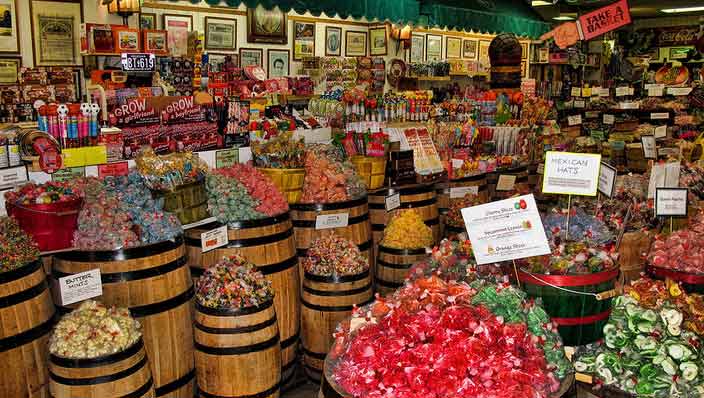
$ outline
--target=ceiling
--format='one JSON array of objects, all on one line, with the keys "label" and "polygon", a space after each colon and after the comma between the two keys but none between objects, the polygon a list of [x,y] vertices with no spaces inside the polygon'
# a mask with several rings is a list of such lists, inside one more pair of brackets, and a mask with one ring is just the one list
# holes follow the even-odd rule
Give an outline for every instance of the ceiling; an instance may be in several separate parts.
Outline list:
[{"label": "ceiling", "polygon": [[[702,6],[703,4],[702,0],[629,0],[630,11],[633,18],[645,18],[664,17],[704,15],[704,12],[677,13],[669,14],[661,12],[660,9],[665,8],[672,8]],[[583,13],[591,10],[614,2],[614,0],[559,0],[558,5],[548,6],[537,6],[532,8],[546,21],[552,21],[553,18],[561,14],[570,14],[574,15]],[[525,0],[530,4],[532,0]]]}]

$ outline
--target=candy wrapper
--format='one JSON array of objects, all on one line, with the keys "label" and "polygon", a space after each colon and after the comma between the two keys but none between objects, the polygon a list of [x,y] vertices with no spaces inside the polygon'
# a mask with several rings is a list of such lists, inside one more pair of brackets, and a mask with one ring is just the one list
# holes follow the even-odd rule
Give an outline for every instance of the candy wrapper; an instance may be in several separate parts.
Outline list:
[{"label": "candy wrapper", "polygon": [[448,212],[446,216],[446,224],[455,227],[464,227],[465,225],[463,218],[461,214],[461,209],[476,206],[484,203],[479,196],[469,193],[461,198],[452,198],[450,199]]},{"label": "candy wrapper", "polygon": [[600,272],[611,269],[617,266],[618,255],[613,246],[590,246],[585,242],[564,242],[557,244],[551,244],[552,253],[549,255],[533,257],[516,261],[529,272],[539,274],[566,275],[580,275]]},{"label": "candy wrapper", "polygon": [[143,147],[135,159],[138,171],[143,177],[147,186],[153,190],[162,191],[170,191],[179,186],[200,181],[204,179],[208,169],[206,164],[191,152],[186,152],[174,153],[166,155],[156,155],[154,151],[151,147]]},{"label": "candy wrapper", "polygon": [[669,236],[657,235],[651,246],[647,259],[648,263],[656,267],[696,274],[704,274],[704,243],[701,238],[704,231],[704,213],[700,213],[691,219],[687,229],[676,231]]},{"label": "candy wrapper", "polygon": [[411,280],[435,276],[446,281],[458,281],[471,282],[479,278],[501,283],[508,282],[507,273],[512,272],[499,264],[477,265],[473,253],[471,242],[465,239],[455,240],[444,239],[441,243],[433,248],[429,257],[425,260],[413,265],[409,271],[406,279]]},{"label": "candy wrapper", "polygon": [[271,286],[271,282],[267,280],[261,272],[257,271],[256,266],[248,262],[241,256],[236,255],[223,258],[220,262],[206,269],[204,273],[199,279],[196,285],[196,297],[197,303],[205,307],[230,310],[251,307],[273,300],[274,293]]},{"label": "candy wrapper", "polygon": [[560,338],[545,311],[533,301],[527,301],[524,293],[508,285],[495,285],[481,280],[468,284],[461,282],[445,282],[436,277],[414,280],[396,291],[393,296],[377,300],[368,306],[353,310],[352,318],[340,324],[335,334],[336,339],[329,356],[329,370],[335,383],[350,396],[370,398],[393,397],[416,398],[439,397],[471,397],[490,396],[500,398],[550,397],[560,389],[562,380],[573,371],[565,356]]},{"label": "candy wrapper", "polygon": [[344,160],[338,148],[325,144],[310,145],[306,150],[305,163],[306,174],[301,202],[306,203],[329,203],[346,201],[361,198],[366,194],[365,186],[350,163]]},{"label": "candy wrapper", "polygon": [[65,202],[77,199],[81,196],[81,192],[74,190],[68,183],[56,182],[50,181],[42,184],[28,183],[14,190],[8,191],[4,194],[6,202],[19,205],[42,204],[48,204],[61,202]]},{"label": "candy wrapper", "polygon": [[383,238],[380,244],[385,247],[397,249],[417,249],[433,246],[433,240],[432,229],[425,224],[418,213],[412,209],[406,209],[395,212],[385,229]]},{"label": "candy wrapper", "polygon": [[293,132],[285,132],[263,142],[252,142],[252,150],[255,166],[265,168],[304,168],[305,147],[303,138],[297,139],[293,139]]},{"label": "candy wrapper", "polygon": [[0,273],[13,270],[34,261],[38,260],[40,253],[37,243],[28,235],[22,230],[14,219],[9,217],[0,217]]},{"label": "candy wrapper", "polygon": [[[569,224],[569,239],[576,241],[583,241],[591,246],[595,246],[604,245],[613,242],[615,236],[609,229],[604,222],[586,213],[583,209],[572,206]],[[565,236],[565,230],[567,222],[567,209],[554,209],[542,218],[545,231],[548,240],[558,244]]]},{"label": "candy wrapper", "polygon": [[335,235],[329,235],[314,240],[307,251],[302,263],[305,272],[321,276],[332,276],[357,275],[368,270],[369,266],[367,259],[363,256],[355,243],[343,237]]}]

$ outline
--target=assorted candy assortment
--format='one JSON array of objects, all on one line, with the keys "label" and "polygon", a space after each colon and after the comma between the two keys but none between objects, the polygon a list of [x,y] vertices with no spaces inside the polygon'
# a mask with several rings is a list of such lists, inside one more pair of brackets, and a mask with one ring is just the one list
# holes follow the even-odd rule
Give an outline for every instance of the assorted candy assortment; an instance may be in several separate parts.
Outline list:
[{"label": "assorted candy assortment", "polygon": [[54,355],[64,358],[77,359],[96,358],[121,352],[136,343],[141,338],[141,326],[139,322],[131,317],[128,308],[108,307],[101,303],[91,300],[82,302],[79,307],[61,318],[55,327],[49,341],[49,351]]},{"label": "assorted candy assortment", "polygon": [[336,340],[330,354],[334,380],[345,392],[356,398],[402,397],[407,398],[450,397],[551,397],[560,390],[561,382],[573,369],[565,357],[560,337],[545,311],[532,301],[527,301],[524,293],[507,285],[496,285],[483,281],[476,281],[469,285],[462,282],[445,282],[436,277],[416,279],[396,291],[393,296],[377,300],[368,306],[355,309],[351,319],[340,324],[335,334]]},{"label": "assorted candy assortment", "polygon": [[335,235],[328,235],[314,240],[306,253],[306,257],[302,261],[302,265],[305,272],[315,275],[322,276],[332,276],[357,275],[369,270],[369,265],[368,260],[363,256],[355,243],[343,237]]},{"label": "assorted candy assortment", "polygon": [[150,146],[142,149],[135,159],[138,171],[143,176],[148,187],[158,191],[168,191],[173,190],[179,186],[204,180],[207,171],[207,165],[195,155],[191,152],[182,152],[163,155],[156,155],[154,151]]},{"label": "assorted candy assortment", "polygon": [[8,217],[0,217],[0,273],[12,270],[23,266],[38,259],[40,254],[38,246],[36,242],[20,228],[15,219]]},{"label": "assorted candy assortment", "polygon": [[590,246],[585,242],[564,242],[553,246],[552,254],[548,255],[533,257],[519,261],[529,272],[540,274],[569,275],[575,275],[595,273],[615,268],[617,263],[618,254],[612,246],[600,246],[602,247]]},{"label": "assorted candy assortment", "polygon": [[12,203],[18,205],[47,204],[71,201],[79,198],[81,194],[66,183],[54,182],[50,181],[42,184],[28,183],[14,190],[8,191],[4,194],[6,202]]},{"label": "assorted candy assortment", "polygon": [[306,203],[330,203],[351,200],[363,197],[366,193],[365,185],[357,175],[350,162],[345,161],[338,147],[326,144],[316,144],[306,147],[305,164],[306,173],[305,175],[303,192],[301,202]]},{"label": "assorted candy assortment", "polygon": [[704,360],[700,353],[702,341],[693,333],[682,329],[683,314],[674,306],[666,302],[658,309],[652,309],[641,306],[635,298],[625,294],[614,299],[612,311],[608,322],[604,327],[604,343],[587,349],[575,360],[575,369],[580,372],[591,374],[599,384],[613,387],[639,397],[691,397],[704,395],[704,376],[702,372]]},{"label": "assorted candy assortment", "polygon": [[411,280],[435,276],[446,281],[461,281],[470,282],[480,278],[495,281],[500,283],[507,281],[508,270],[504,269],[498,264],[477,265],[473,253],[471,242],[465,239],[455,240],[444,239],[440,244],[434,247],[427,259],[417,263],[412,266],[408,273],[407,280]]},{"label": "assorted candy assortment", "polygon": [[274,293],[272,289],[271,282],[267,280],[261,272],[257,271],[256,266],[246,260],[242,256],[237,255],[223,258],[220,262],[206,269],[196,284],[196,302],[202,306],[217,309],[233,310],[261,305],[263,303],[273,300]]},{"label": "assorted candy assortment", "polygon": [[[568,240],[583,241],[592,246],[604,245],[610,243],[615,239],[615,235],[611,232],[604,222],[587,213],[581,208],[572,206],[570,211]],[[567,225],[567,209],[554,209],[542,217],[545,232],[548,240],[558,243],[565,238]]]},{"label": "assorted candy assortment", "polygon": [[455,227],[464,227],[465,225],[460,209],[476,206],[484,203],[479,196],[469,193],[461,198],[452,198],[450,199],[448,212],[446,216],[446,224]]},{"label": "assorted candy assortment", "polygon": [[252,141],[252,150],[255,166],[265,168],[304,168],[305,147],[303,138],[298,139],[293,139],[293,132],[287,132],[278,135],[264,142]]},{"label": "assorted candy assortment", "polygon": [[399,249],[417,249],[429,247],[433,246],[433,237],[431,228],[425,224],[418,213],[413,209],[397,210],[384,230],[384,235],[380,245],[390,248]]},{"label": "assorted candy assortment", "polygon": [[688,273],[699,274],[704,274],[704,243],[701,238],[704,231],[704,213],[700,213],[691,219],[687,229],[676,231],[668,236],[664,236],[660,235],[656,236],[647,258],[648,263],[656,267],[664,268]]},{"label": "assorted candy assortment", "polygon": [[218,221],[224,224],[240,221],[264,218],[288,212],[288,203],[282,194],[269,178],[252,166],[244,164],[236,164],[232,166],[215,170],[207,176],[208,210]]}]

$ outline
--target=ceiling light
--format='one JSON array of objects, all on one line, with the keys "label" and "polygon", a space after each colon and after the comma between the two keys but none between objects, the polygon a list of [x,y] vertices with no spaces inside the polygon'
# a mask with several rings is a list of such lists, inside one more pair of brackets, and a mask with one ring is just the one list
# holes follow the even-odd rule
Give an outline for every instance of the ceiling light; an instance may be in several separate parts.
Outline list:
[{"label": "ceiling light", "polygon": [[539,6],[549,6],[553,5],[553,2],[542,0],[532,0],[531,5],[532,6],[534,7]]},{"label": "ceiling light", "polygon": [[665,13],[680,13],[691,12],[704,11],[704,6],[699,6],[695,7],[684,7],[680,8],[662,9],[661,11]]},{"label": "ceiling light", "polygon": [[564,15],[559,15],[561,16],[554,17],[553,20],[560,21],[570,21],[575,19],[575,18],[570,16]]}]

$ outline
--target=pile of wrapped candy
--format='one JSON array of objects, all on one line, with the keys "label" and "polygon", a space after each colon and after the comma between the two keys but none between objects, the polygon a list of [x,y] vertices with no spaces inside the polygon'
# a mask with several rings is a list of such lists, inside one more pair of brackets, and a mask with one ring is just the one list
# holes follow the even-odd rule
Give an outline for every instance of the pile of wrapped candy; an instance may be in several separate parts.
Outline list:
[{"label": "pile of wrapped candy", "polygon": [[141,336],[141,326],[138,321],[132,318],[127,308],[108,307],[96,301],[89,300],[83,302],[79,307],[63,317],[57,324],[49,340],[49,349],[52,354],[60,357],[76,359],[95,358],[124,351],[138,341]]},{"label": "pile of wrapped candy", "polygon": [[287,132],[278,135],[266,141],[261,142],[257,141],[252,142],[252,152],[255,166],[265,168],[300,168],[304,167],[304,163],[305,147],[303,138],[298,139],[294,139],[291,132]]},{"label": "pile of wrapped candy", "polygon": [[648,263],[656,267],[664,268],[689,273],[704,274],[704,243],[701,238],[704,228],[704,213],[700,213],[691,219],[687,229],[676,231],[668,236],[664,236],[660,235],[656,236],[647,258]]},{"label": "pile of wrapped candy", "polygon": [[336,146],[325,144],[316,144],[310,146],[306,149],[305,162],[306,171],[301,202],[306,203],[330,203],[351,200],[363,197],[366,193],[365,185],[356,173],[351,163],[344,161],[341,151]]},{"label": "pile of wrapped candy", "polygon": [[397,249],[417,249],[433,246],[433,237],[431,228],[426,225],[418,213],[413,209],[404,209],[395,212],[384,230],[383,238],[380,244],[385,247]]},{"label": "pile of wrapped candy", "polygon": [[609,270],[615,267],[618,254],[612,246],[591,246],[586,242],[575,242],[563,242],[551,245],[552,251],[550,255],[531,257],[520,261],[521,265],[529,272],[538,274],[571,275],[589,274]]},{"label": "pile of wrapped candy", "polygon": [[500,265],[496,264],[477,265],[473,253],[471,242],[466,239],[455,240],[443,239],[438,246],[434,246],[428,258],[413,265],[408,272],[407,280],[436,276],[446,281],[460,281],[471,282],[478,278],[500,282],[505,282],[509,279],[506,277],[507,273]]},{"label": "pile of wrapped candy", "polygon": [[695,163],[683,163],[680,168],[680,173],[679,186],[689,188],[690,200],[699,200],[704,199],[704,168]]},{"label": "pile of wrapped candy", "polygon": [[702,371],[704,364],[704,358],[700,354],[701,340],[693,333],[682,329],[683,314],[673,306],[666,304],[656,310],[642,307],[632,296],[624,295],[616,298],[608,323],[604,327],[604,343],[587,349],[584,353],[578,354],[574,365],[577,371],[593,375],[596,381],[600,384],[639,396],[661,398],[702,396],[704,392],[704,375]]},{"label": "pile of wrapped candy", "polygon": [[531,301],[527,301],[524,293],[508,285],[495,285],[482,280],[468,284],[461,282],[446,282],[436,277],[414,280],[383,300],[379,298],[369,306],[355,309],[350,320],[340,324],[335,334],[336,339],[330,354],[334,382],[353,397],[377,398],[388,397],[420,398],[435,397],[474,397],[485,396],[515,398],[550,397],[560,389],[561,382],[573,369],[565,357],[560,337],[543,308]]},{"label": "pile of wrapped candy", "polygon": [[305,272],[315,275],[324,276],[333,276],[356,275],[368,270],[369,268],[368,260],[362,255],[356,244],[348,239],[337,235],[329,235],[314,240],[307,251],[302,263]]},{"label": "pile of wrapped candy", "polygon": [[54,182],[50,181],[42,184],[28,183],[14,190],[8,191],[4,194],[6,202],[18,205],[47,204],[70,201],[79,198],[81,193],[74,190],[69,184],[60,182]]},{"label": "pile of wrapped candy", "polygon": [[40,254],[39,248],[34,240],[22,230],[13,218],[7,217],[0,217],[0,273],[12,270],[25,265],[38,259]]},{"label": "pile of wrapped candy", "polygon": [[226,224],[232,222],[264,218],[288,212],[288,203],[282,194],[269,178],[252,166],[244,164],[236,164],[232,166],[215,170],[207,177],[208,211],[221,223]]},{"label": "pile of wrapped candy", "polygon": [[204,180],[207,170],[207,165],[195,155],[191,152],[182,152],[163,155],[156,155],[154,151],[150,146],[142,149],[135,159],[138,171],[143,177],[147,186],[152,189],[160,191],[169,191],[174,189],[179,186]]},{"label": "pile of wrapped candy", "polygon": [[242,256],[236,255],[223,258],[220,262],[206,269],[204,273],[199,279],[196,285],[196,300],[201,306],[218,309],[237,309],[255,306],[271,301],[274,295],[271,284],[255,266],[247,261]]},{"label": "pile of wrapped candy", "polygon": [[93,178],[85,179],[85,201],[78,218],[78,228],[74,235],[74,246],[82,250],[114,250],[151,244],[174,239],[183,232],[178,220],[173,214],[163,211],[162,200],[154,200],[141,175],[133,171],[126,176],[108,176],[103,181]]},{"label": "pile of wrapped candy", "polygon": [[484,203],[479,196],[469,193],[461,198],[451,198],[449,202],[449,208],[446,217],[446,224],[455,227],[464,227],[464,221],[461,213],[461,209],[479,205]]},{"label": "pile of wrapped candy", "polygon": [[[569,220],[569,240],[579,241],[583,241],[591,246],[596,246],[608,244],[614,240],[615,236],[609,229],[604,222],[588,214],[581,208],[572,206],[570,210],[571,214]],[[565,238],[565,231],[567,224],[567,209],[554,209],[542,217],[546,235],[549,240],[557,243]]]}]

